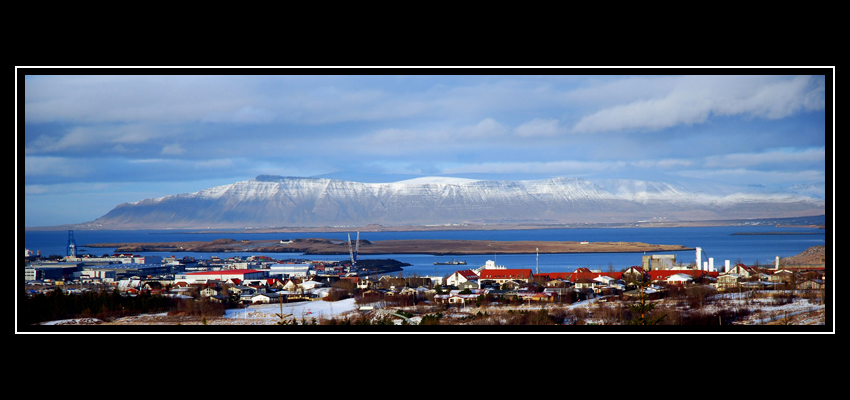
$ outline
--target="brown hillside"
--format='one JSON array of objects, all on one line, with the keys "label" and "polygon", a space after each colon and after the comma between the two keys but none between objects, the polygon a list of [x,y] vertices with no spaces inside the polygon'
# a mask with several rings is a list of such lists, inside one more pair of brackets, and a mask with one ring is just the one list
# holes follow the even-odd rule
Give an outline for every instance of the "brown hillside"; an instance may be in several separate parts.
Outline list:
[{"label": "brown hillside", "polygon": [[797,264],[823,264],[826,260],[825,246],[821,245],[822,246],[814,246],[809,248],[797,255],[780,259],[780,263],[792,265]]}]

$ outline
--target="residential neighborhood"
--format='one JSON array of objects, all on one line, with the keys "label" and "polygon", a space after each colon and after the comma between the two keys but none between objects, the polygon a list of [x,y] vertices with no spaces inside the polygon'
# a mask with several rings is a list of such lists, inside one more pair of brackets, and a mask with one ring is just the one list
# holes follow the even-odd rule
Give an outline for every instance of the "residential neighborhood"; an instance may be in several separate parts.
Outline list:
[{"label": "residential neighborhood", "polygon": [[70,257],[52,262],[29,260],[26,267],[26,294],[30,297],[61,290],[68,295],[101,292],[119,293],[122,297],[159,296],[176,301],[204,302],[226,308],[238,308],[261,304],[285,304],[308,301],[336,301],[352,297],[366,311],[376,302],[387,305],[427,304],[436,309],[504,304],[568,304],[588,300],[629,303],[641,299],[656,300],[680,295],[694,288],[706,288],[718,294],[752,291],[823,291],[825,287],[824,266],[748,266],[741,263],[719,269],[696,268],[696,264],[654,263],[650,262],[626,268],[620,271],[580,268],[573,271],[537,273],[529,268],[509,268],[489,260],[477,268],[459,269],[446,276],[402,276],[401,272],[355,276],[346,262],[299,259],[276,260],[268,257],[236,257],[199,260],[190,257],[176,258],[142,257],[130,254],[114,254],[107,257]]}]

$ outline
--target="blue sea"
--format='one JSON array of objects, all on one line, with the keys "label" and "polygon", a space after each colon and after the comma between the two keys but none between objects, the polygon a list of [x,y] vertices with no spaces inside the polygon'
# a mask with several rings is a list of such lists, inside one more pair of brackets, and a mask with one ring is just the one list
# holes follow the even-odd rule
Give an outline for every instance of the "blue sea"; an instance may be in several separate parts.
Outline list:
[{"label": "blue sea", "polygon": [[[826,233],[824,229],[795,227],[753,226],[726,226],[722,227],[638,228],[581,228],[524,230],[371,232],[360,232],[360,238],[371,241],[417,239],[446,239],[516,241],[530,240],[537,241],[643,242],[653,244],[680,245],[703,248],[703,261],[712,256],[716,267],[722,266],[725,259],[734,264],[741,262],[750,265],[756,263],[773,264],[776,256],[785,257],[793,256],[813,246],[826,245]],[[468,256],[438,256],[423,254],[360,255],[360,259],[393,259],[413,265],[404,269],[403,276],[448,275],[456,270],[476,268],[491,260],[508,268],[528,268],[541,272],[569,272],[582,267],[607,271],[611,268],[616,271],[642,263],[642,253],[541,254],[531,254],[472,255]],[[166,230],[74,230],[73,235],[79,254],[91,254],[97,256],[114,253],[115,248],[86,248],[85,244],[102,243],[208,241],[221,238],[241,240],[268,240],[306,238],[321,238],[347,240],[349,234],[340,232],[268,233],[248,233],[241,231],[218,233],[200,233],[196,231]],[[44,258],[52,254],[65,256],[69,237],[68,231],[25,231],[24,240],[26,249],[40,252]],[[181,259],[184,255],[206,260],[215,255],[222,257],[262,255],[277,259],[346,260],[349,255],[327,256],[305,256],[300,253],[177,253],[145,252],[140,255],[176,256]],[[687,264],[695,261],[695,251],[656,252],[652,254],[675,254],[677,262]],[[434,265],[434,262],[443,262],[452,260],[467,261],[467,266]],[[733,235],[737,233],[760,233],[765,232],[782,232],[798,234],[773,235]],[[352,241],[356,238],[356,231],[351,231]]]}]

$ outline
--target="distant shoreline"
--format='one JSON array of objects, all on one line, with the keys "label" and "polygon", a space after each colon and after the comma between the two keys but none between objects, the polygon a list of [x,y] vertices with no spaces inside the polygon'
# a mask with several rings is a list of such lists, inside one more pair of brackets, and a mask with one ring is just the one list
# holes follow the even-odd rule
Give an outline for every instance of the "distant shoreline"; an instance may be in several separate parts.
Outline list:
[{"label": "distant shoreline", "polygon": [[[394,240],[374,241],[360,240],[358,254],[364,255],[409,254],[426,254],[443,256],[510,254],[620,253],[658,252],[673,251],[689,251],[695,248],[678,245],[661,245],[636,242],[517,241],[465,240],[432,240]],[[309,239],[296,239],[290,242],[282,243],[278,240],[248,240],[218,239],[207,242],[135,243],[99,243],[82,245],[79,247],[104,248],[114,248],[116,253],[157,252],[188,252],[211,253],[245,252],[270,253],[301,253],[305,255],[349,255],[348,243],[343,241],[318,238]]]},{"label": "distant shoreline", "polygon": [[824,234],[824,232],[736,232],[731,235],[817,235]]},{"label": "distant shoreline", "polygon": [[455,231],[512,230],[566,229],[662,228],[693,227],[750,226],[825,228],[823,224],[813,225],[809,222],[800,223],[799,221],[825,217],[825,215],[791,217],[747,219],[691,221],[654,221],[595,223],[469,223],[388,226],[376,224],[335,226],[260,227],[217,227],[213,228],[185,227],[114,226],[110,227],[98,226],[88,223],[41,227],[25,227],[24,231],[83,230],[174,230],[174,233],[223,234],[246,233],[311,233],[352,232],[356,231],[367,232]]}]

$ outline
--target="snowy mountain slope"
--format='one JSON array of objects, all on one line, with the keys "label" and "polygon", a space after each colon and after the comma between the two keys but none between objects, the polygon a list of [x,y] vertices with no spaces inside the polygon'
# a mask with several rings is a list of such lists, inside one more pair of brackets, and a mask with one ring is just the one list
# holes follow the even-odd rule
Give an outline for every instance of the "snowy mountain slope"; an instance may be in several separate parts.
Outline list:
[{"label": "snowy mountain slope", "polygon": [[559,178],[523,181],[502,181],[431,177],[388,183],[364,183],[318,178],[304,178],[263,175],[253,179],[206,189],[195,193],[179,194],[122,204],[94,222],[107,226],[152,227],[187,227],[310,226],[368,224],[374,223],[390,225],[471,222],[618,222],[660,217],[672,220],[745,218],[789,216],[823,212],[824,202],[796,193],[745,192],[702,185],[697,189],[673,183],[610,179],[593,182],[577,178]]}]

